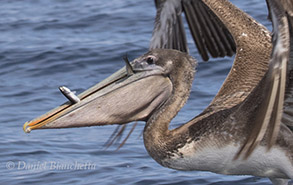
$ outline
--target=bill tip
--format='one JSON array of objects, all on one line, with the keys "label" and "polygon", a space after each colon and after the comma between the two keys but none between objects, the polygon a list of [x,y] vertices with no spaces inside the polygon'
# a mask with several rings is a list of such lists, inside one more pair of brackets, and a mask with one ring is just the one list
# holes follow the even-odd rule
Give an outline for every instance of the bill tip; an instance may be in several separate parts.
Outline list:
[{"label": "bill tip", "polygon": [[26,133],[30,133],[31,132],[31,128],[28,126],[29,122],[26,122],[23,127],[23,131]]}]

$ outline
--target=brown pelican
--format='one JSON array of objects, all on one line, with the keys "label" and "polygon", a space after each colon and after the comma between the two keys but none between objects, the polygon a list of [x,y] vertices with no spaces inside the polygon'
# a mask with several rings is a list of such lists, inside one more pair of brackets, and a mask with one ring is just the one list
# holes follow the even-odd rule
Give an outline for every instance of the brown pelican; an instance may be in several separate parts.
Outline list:
[{"label": "brown pelican", "polygon": [[[187,54],[178,51],[165,49],[155,49],[134,60],[125,67],[92,88],[79,95],[77,103],[68,102],[45,114],[25,124],[23,129],[27,132],[36,129],[65,128],[101,125],[122,124],[138,120],[147,121],[143,133],[145,146],[152,158],[165,167],[181,170],[202,170],[225,174],[231,174],[252,175],[270,178],[275,185],[288,185],[288,179],[293,179],[293,134],[290,128],[293,122],[292,97],[293,93],[292,28],[292,0],[267,0],[274,29],[273,44],[272,48],[270,33],[261,25],[226,0],[203,0],[205,6],[209,7],[222,22],[230,32],[237,46],[235,61],[229,74],[222,87],[212,102],[202,113],[183,125],[173,130],[169,130],[169,124],[187,100],[195,71],[195,60]],[[196,1],[181,1],[192,4]]]}]

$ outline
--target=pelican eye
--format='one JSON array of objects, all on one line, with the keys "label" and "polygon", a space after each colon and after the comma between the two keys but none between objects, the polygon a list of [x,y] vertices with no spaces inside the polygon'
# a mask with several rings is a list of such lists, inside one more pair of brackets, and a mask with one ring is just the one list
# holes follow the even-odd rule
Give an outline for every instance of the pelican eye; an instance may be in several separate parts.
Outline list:
[{"label": "pelican eye", "polygon": [[149,65],[154,64],[154,58],[152,57],[148,57],[146,60],[146,61]]}]

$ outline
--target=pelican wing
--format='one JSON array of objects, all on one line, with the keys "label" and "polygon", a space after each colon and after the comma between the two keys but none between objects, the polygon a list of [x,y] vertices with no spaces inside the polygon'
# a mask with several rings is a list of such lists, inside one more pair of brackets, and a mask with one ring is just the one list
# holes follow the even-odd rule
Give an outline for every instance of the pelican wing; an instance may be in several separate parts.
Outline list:
[{"label": "pelican wing", "polygon": [[170,0],[166,1],[162,0],[155,0],[157,11],[155,25],[150,45],[150,49],[159,48],[177,49],[184,52],[188,52],[188,50],[184,28],[181,14],[184,12],[192,35],[200,54],[206,62],[209,58],[209,54],[213,57],[217,57],[232,56],[236,50],[236,45],[230,33],[224,25],[214,13],[200,0]]},{"label": "pelican wing", "polygon": [[286,12],[286,15],[288,19],[290,35],[290,46],[289,59],[287,72],[286,87],[284,105],[283,111],[282,122],[283,123],[288,126],[292,131],[293,129],[293,1],[291,0],[281,0],[281,1]]},{"label": "pelican wing", "polygon": [[200,53],[204,60],[209,60],[208,51],[212,57],[217,57],[232,56],[236,50],[236,46],[232,37],[229,31],[216,15],[200,0],[183,0],[182,2],[185,15],[192,35],[198,49]]},{"label": "pelican wing", "polygon": [[157,8],[155,23],[151,40],[150,45],[150,49],[160,48],[169,49],[176,49],[188,53],[188,50],[186,38],[182,17],[181,18],[182,10],[181,1],[177,0],[170,0],[166,1],[160,0],[154,0]]},{"label": "pelican wing", "polygon": [[292,127],[293,113],[293,73],[292,31],[292,25],[290,22],[292,18],[284,7],[288,7],[284,3],[288,2],[292,0],[283,0],[283,2],[276,0],[267,0],[268,5],[273,26],[273,49],[271,57],[269,69],[257,88],[253,91],[244,104],[243,108],[255,101],[257,96],[261,97],[257,103],[258,105],[255,109],[255,116],[252,117],[252,120],[248,120],[251,127],[251,132],[243,146],[236,156],[236,158],[243,154],[244,158],[248,158],[255,148],[263,139],[266,135],[268,143],[268,148],[271,148],[276,141],[282,121],[285,124],[291,124]]}]

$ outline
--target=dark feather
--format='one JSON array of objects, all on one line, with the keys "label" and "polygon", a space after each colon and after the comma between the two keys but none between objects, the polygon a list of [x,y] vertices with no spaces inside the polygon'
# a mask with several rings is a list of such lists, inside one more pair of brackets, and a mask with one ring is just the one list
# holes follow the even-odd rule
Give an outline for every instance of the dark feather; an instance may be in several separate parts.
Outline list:
[{"label": "dark feather", "polygon": [[209,54],[213,57],[217,57],[232,56],[236,51],[236,45],[231,35],[225,26],[213,12],[200,0],[160,0],[155,0],[157,11],[155,23],[149,49],[160,48],[176,49],[184,52],[188,52],[188,50],[184,28],[181,14],[184,12],[188,24],[193,38],[200,54],[206,62],[209,58]]}]

